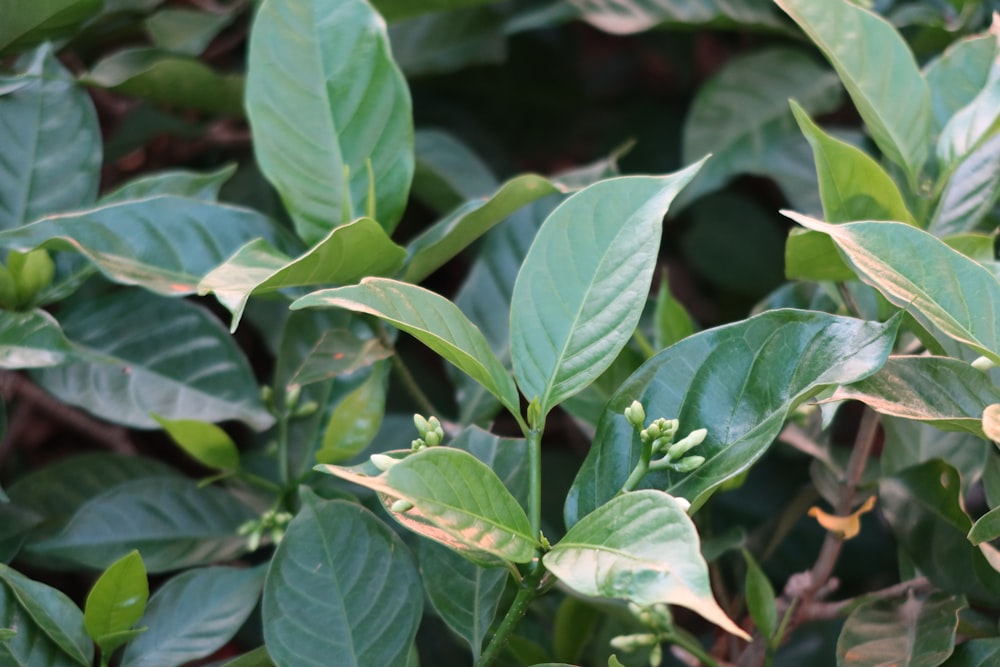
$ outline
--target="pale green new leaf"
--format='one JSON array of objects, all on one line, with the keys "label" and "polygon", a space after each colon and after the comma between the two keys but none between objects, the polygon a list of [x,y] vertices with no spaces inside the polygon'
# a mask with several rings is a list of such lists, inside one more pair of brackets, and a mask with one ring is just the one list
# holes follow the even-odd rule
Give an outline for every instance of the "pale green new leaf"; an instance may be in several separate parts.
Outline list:
[{"label": "pale green new leaf", "polygon": [[239,452],[234,442],[222,428],[212,423],[189,419],[169,420],[154,414],[152,416],[168,434],[174,442],[193,458],[203,465],[220,470],[236,470],[240,468]]},{"label": "pale green new leaf", "polygon": [[[411,530],[454,549],[474,562],[489,566],[501,565],[505,562],[528,563],[535,555],[536,543],[526,514],[520,505],[490,468],[468,452],[448,447],[432,447],[405,457],[382,474],[370,476],[356,470],[334,466],[318,466],[317,470],[329,473],[377,491],[393,518]],[[414,506],[406,511],[390,510],[397,498],[407,501]]]},{"label": "pale green new leaf", "polygon": [[23,227],[0,232],[0,246],[23,251],[39,246],[50,249],[76,251],[90,260],[112,281],[127,285],[136,285],[165,296],[181,296],[193,294],[200,279],[247,242],[262,237],[277,243],[274,224],[264,216],[252,210],[169,195],[140,200],[128,200],[74,213],[49,216]]},{"label": "pale green new leaf", "polygon": [[[265,0],[259,9],[250,36],[246,100],[247,114],[255,136],[254,151],[262,171],[279,191],[302,239],[311,244],[324,237],[333,227],[359,217],[372,205],[375,219],[388,231],[392,232],[405,206],[413,172],[413,125],[409,92],[403,76],[392,59],[384,21],[365,0],[347,0],[331,4],[322,0]],[[368,202],[370,186],[374,189],[376,202]],[[369,163],[375,183],[369,182]]]},{"label": "pale green new leaf", "polygon": [[138,428],[159,428],[153,413],[168,419],[194,419],[212,423],[236,418],[259,430],[274,422],[262,403],[250,364],[227,330],[206,310],[188,301],[158,297],[138,290],[126,290],[68,304],[60,313],[66,336],[76,344],[84,360],[34,372],[35,380],[59,399],[114,422]]},{"label": "pale green new leaf", "polygon": [[291,306],[292,310],[310,307],[338,307],[377,316],[416,338],[479,382],[494,395],[515,415],[520,415],[518,394],[513,380],[491,349],[483,335],[461,312],[452,302],[426,289],[394,280],[379,278],[364,278],[360,284],[315,292],[297,300]]},{"label": "pale green new leaf", "polygon": [[0,14],[4,19],[0,24],[0,51],[13,50],[51,39],[56,39],[72,33],[73,29],[102,9],[102,0],[34,0],[28,3],[21,0],[0,0]]},{"label": "pale green new leaf", "polygon": [[542,558],[545,566],[567,586],[583,595],[626,599],[644,607],[659,603],[676,604],[690,609],[734,635],[749,640],[749,636],[727,616],[712,595],[707,566],[701,554],[697,530],[681,504],[674,498],[660,491],[642,490],[618,496],[582,519]]},{"label": "pale green new leaf", "polygon": [[837,139],[825,133],[796,102],[792,100],[791,108],[802,132],[811,145],[815,159],[824,216],[826,222],[837,223],[858,220],[890,220],[912,224],[917,224],[909,211],[896,184],[877,162],[857,147]]},{"label": "pale green new leaf", "polygon": [[316,462],[323,464],[336,464],[354,457],[372,442],[379,430],[385,413],[386,389],[386,369],[384,363],[378,363],[364,382],[341,400],[333,410],[328,422],[318,450],[315,455]]},{"label": "pale green new leaf", "polygon": [[298,667],[337,664],[346,667],[404,667],[424,608],[419,573],[405,544],[382,522],[361,506],[342,501],[306,502],[288,528],[271,561],[265,584],[261,615],[267,652],[277,667]]},{"label": "pale green new leaf", "polygon": [[[77,86],[72,76],[55,57],[50,46],[42,46],[21,60],[27,71],[12,80],[20,84],[16,90],[0,96],[0,191],[0,230],[16,228],[44,215],[89,205],[96,199],[102,156],[101,131],[93,104],[86,92]],[[11,0],[0,0],[0,33],[21,14],[31,13],[33,7],[57,3],[41,0],[37,3],[17,3],[16,7],[3,7]]]},{"label": "pale green new leaf", "polygon": [[1000,401],[1000,389],[993,384],[987,374],[958,359],[928,356],[899,356],[890,358],[877,373],[858,382],[838,387],[830,400],[858,400],[882,414],[926,422],[942,430],[958,430],[968,432],[982,438],[981,416],[986,406]]},{"label": "pale green new leaf", "polygon": [[347,224],[336,227],[303,254],[293,259],[276,249],[264,239],[256,239],[243,246],[231,257],[204,277],[198,285],[199,294],[214,293],[219,300],[233,315],[231,330],[235,332],[250,296],[272,293],[285,288],[326,284],[351,283],[365,276],[390,274],[401,266],[406,256],[406,251],[392,241],[381,226],[371,218],[361,218]]},{"label": "pale green new leaf", "polygon": [[1000,363],[1000,281],[984,267],[951,248],[927,232],[902,223],[865,221],[833,225],[791,212],[785,212],[790,218],[808,228],[828,234],[837,244],[861,279],[876,288],[898,307],[916,309],[946,334]]},{"label": "pale green new leaf", "polygon": [[953,652],[960,611],[968,605],[963,597],[937,592],[920,599],[911,593],[903,598],[870,600],[852,611],[845,622],[837,644],[837,666],[866,667],[880,667],[884,665],[905,665],[909,667],[937,667]]},{"label": "pale green new leaf", "polygon": [[920,173],[928,154],[927,136],[930,129],[930,92],[912,53],[901,35],[883,18],[847,0],[774,0],[777,4],[789,14],[824,53],[839,75],[878,147],[890,160],[903,167],[912,183]]},{"label": "pale green new leaf", "polygon": [[207,172],[199,172],[184,170],[168,170],[140,177],[130,181],[115,190],[101,197],[101,205],[133,199],[142,199],[160,195],[174,195],[211,202],[217,201],[222,186],[236,173],[237,166],[234,162],[215,171]]},{"label": "pale green new leaf", "polygon": [[957,111],[970,103],[986,86],[1000,51],[997,35],[987,30],[986,33],[957,40],[925,67],[923,72],[931,93],[931,105],[934,128],[936,136]]},{"label": "pale green new leaf", "polygon": [[977,149],[1000,129],[1000,66],[997,71],[973,100],[954,114],[942,130],[937,146],[937,156],[943,170],[949,170],[961,160]]},{"label": "pale green new leaf", "polygon": [[674,174],[661,177],[621,177],[598,182],[570,197],[550,214],[537,234],[515,282],[511,305],[511,353],[518,384],[529,401],[539,400],[540,416],[591,383],[611,364],[632,335],[645,303],[659,250],[663,216],[677,193],[696,175],[701,162]]},{"label": "pale green new leaf", "polygon": [[401,280],[417,284],[493,227],[527,204],[547,195],[563,192],[564,188],[543,177],[532,174],[524,174],[507,181],[489,198],[469,201],[428,229],[409,244],[410,258]]},{"label": "pale green new leaf", "polygon": [[131,630],[142,617],[149,594],[148,580],[143,560],[138,551],[133,550],[111,564],[96,581],[87,597],[84,613],[84,623],[87,631],[101,649],[102,653],[109,654],[122,644],[122,635]]}]

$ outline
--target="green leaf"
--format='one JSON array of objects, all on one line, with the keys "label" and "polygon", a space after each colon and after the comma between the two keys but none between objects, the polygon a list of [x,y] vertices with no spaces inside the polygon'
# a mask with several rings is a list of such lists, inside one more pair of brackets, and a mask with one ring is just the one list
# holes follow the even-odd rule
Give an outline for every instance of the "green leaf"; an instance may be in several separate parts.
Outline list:
[{"label": "green leaf", "polygon": [[109,654],[122,644],[121,633],[130,632],[143,615],[149,594],[148,582],[143,560],[138,551],[133,550],[111,564],[96,581],[87,597],[84,613],[84,623],[87,631],[104,654]]},{"label": "green leaf", "polygon": [[409,79],[421,75],[444,74],[475,65],[499,65],[505,60],[507,50],[505,42],[504,23],[496,11],[490,7],[469,7],[461,9],[427,14],[396,23],[389,27],[389,35],[392,45],[394,58]]},{"label": "green leaf", "polygon": [[491,469],[467,452],[447,447],[433,447],[406,457],[379,476],[368,476],[347,468],[320,465],[317,469],[377,491],[387,508],[397,499],[405,500],[415,506],[406,511],[390,511],[392,517],[411,530],[446,545],[474,562],[489,566],[501,565],[503,561],[518,563],[529,562],[535,555],[536,545],[527,516],[522,508]]},{"label": "green leaf", "polygon": [[955,113],[942,130],[937,146],[937,156],[943,170],[951,168],[959,161],[978,148],[1000,128],[1000,66],[996,73],[973,100]]},{"label": "green leaf", "polygon": [[186,453],[203,465],[220,470],[236,470],[240,468],[239,452],[234,442],[224,430],[212,423],[188,419],[170,420],[153,413],[152,417]]},{"label": "green leaf", "polygon": [[414,285],[383,278],[365,278],[357,285],[318,291],[296,300],[290,307],[294,310],[309,307],[339,307],[380,317],[400,329],[412,335],[480,383],[495,396],[515,415],[519,415],[519,399],[513,379],[493,353],[481,332],[470,322],[453,303],[434,293]]},{"label": "green leaf", "polygon": [[830,400],[834,401],[852,399],[864,402],[879,413],[926,422],[942,430],[962,430],[984,438],[980,421],[984,408],[991,403],[1000,402],[1000,389],[993,384],[988,375],[957,359],[928,356],[897,356],[889,359],[879,372],[858,382],[837,388]]},{"label": "green leaf", "polygon": [[662,218],[674,197],[697,174],[699,163],[675,174],[661,177],[622,177],[598,182],[564,201],[544,222],[527,254],[514,286],[511,310],[511,350],[515,374],[522,392],[530,400],[538,399],[541,416],[597,378],[613,361],[633,333],[646,300],[660,244]]},{"label": "green leaf", "polygon": [[570,4],[576,9],[582,19],[602,30],[614,34],[630,34],[644,31],[665,23],[686,25],[700,24],[780,29],[783,25],[767,0],[703,0],[696,2],[679,2],[672,0],[570,0]]},{"label": "green leaf", "polygon": [[233,163],[212,172],[199,172],[183,170],[168,170],[137,178],[126,183],[115,190],[101,197],[101,203],[105,204],[152,197],[158,195],[173,195],[210,202],[217,201],[220,189],[236,173],[237,165]]},{"label": "green leaf", "polygon": [[4,500],[0,500],[0,563],[10,563],[20,551],[30,532],[42,522],[43,518],[36,513]]},{"label": "green leaf", "polygon": [[1000,508],[994,508],[975,521],[967,536],[970,542],[974,545],[978,545],[984,542],[988,542],[1000,537]]},{"label": "green leaf", "polygon": [[143,24],[146,32],[155,46],[180,54],[195,56],[201,54],[216,36],[233,21],[233,15],[228,13],[215,13],[185,9],[163,8],[144,20]]},{"label": "green leaf", "polygon": [[666,272],[661,278],[656,298],[654,314],[654,336],[656,350],[662,350],[694,333],[695,328],[693,320],[683,305],[673,297],[670,290]]},{"label": "green leaf", "polygon": [[58,535],[26,546],[26,553],[48,557],[90,568],[103,568],[131,549],[139,550],[149,572],[162,572],[233,559],[246,550],[245,539],[237,535],[238,527],[254,516],[250,509],[218,487],[200,487],[195,481],[179,477],[154,477],[121,483],[84,503]]},{"label": "green leaf", "polygon": [[254,609],[261,592],[265,571],[263,567],[245,568],[214,567],[190,570],[168,580],[150,599],[143,620],[150,628],[127,646],[120,664],[124,667],[178,667],[211,654],[223,646],[235,635]]},{"label": "green leaf", "polygon": [[275,239],[274,225],[260,213],[244,209],[174,196],[157,196],[150,199],[125,201],[71,214],[54,215],[17,229],[0,232],[0,246],[24,251],[39,246],[50,249],[76,251],[91,260],[112,281],[127,285],[136,285],[166,296],[180,296],[193,294],[200,279],[248,241],[260,237]]},{"label": "green leaf", "polygon": [[571,662],[578,662],[583,656],[584,650],[593,637],[594,632],[602,618],[600,611],[591,604],[568,595],[560,604],[554,620],[553,637],[554,658]]},{"label": "green leaf", "polygon": [[[861,279],[878,290],[897,307],[915,309],[948,335],[1000,363],[1000,335],[995,308],[1000,302],[1000,281],[985,268],[949,247],[929,233],[905,224],[892,222],[859,222],[831,225],[799,214],[785,212],[790,218],[808,228],[828,234],[837,244]],[[974,296],[976,301],[973,308],[968,301]]]},{"label": "green leaf", "polygon": [[218,73],[197,58],[173,54],[160,48],[140,47],[117,51],[97,62],[92,69],[81,77],[82,83],[161,104],[179,108],[242,117],[244,81],[243,75]]},{"label": "green leaf", "polygon": [[[497,181],[484,161],[455,136],[443,130],[422,128],[415,131],[415,167],[412,189],[413,195],[438,213],[445,213],[471,199],[487,197],[498,187]],[[394,52],[401,63],[399,46],[394,42]]]},{"label": "green leaf", "polygon": [[991,605],[1000,599],[1000,574],[993,568],[983,550],[990,549],[989,545],[974,546],[966,539],[973,523],[961,507],[959,475],[953,467],[940,459],[935,459],[882,479],[879,484],[880,506],[891,527],[900,548],[919,570],[943,591],[966,594],[971,600]]},{"label": "green leaf", "polygon": [[643,484],[687,499],[696,510],[720,484],[746,471],[769,448],[792,409],[826,387],[857,381],[877,371],[889,356],[900,319],[881,324],[809,311],[773,310],[740,322],[697,333],[654,356],[620,387],[602,413],[593,445],[570,491],[565,508],[566,525],[571,525],[616,495],[639,460],[642,444],[621,412],[636,399],[646,406],[655,406],[656,417],[679,418],[681,434],[703,427],[708,429],[707,439],[693,451],[707,460],[694,474],[655,472],[647,475]]},{"label": "green leaf", "polygon": [[274,667],[274,663],[272,662],[265,646],[261,646],[233,660],[224,663],[224,667]]},{"label": "green leaf", "polygon": [[[687,202],[721,187],[735,175],[747,172],[777,178],[787,196],[793,199],[797,196],[780,177],[790,156],[788,145],[801,144],[808,151],[798,132],[786,101],[793,96],[811,113],[819,115],[833,111],[840,105],[842,95],[840,83],[833,71],[798,51],[787,49],[769,49],[730,60],[712,79],[698,89],[684,125],[682,152],[684,163],[691,162],[709,153],[713,155],[681,198],[681,202]],[[815,176],[806,170],[799,177],[808,177],[809,183],[794,185],[795,189],[815,189]]]},{"label": "green leaf", "polygon": [[880,460],[880,468],[883,476],[894,475],[908,468],[937,458],[946,460],[959,471],[963,495],[968,492],[983,476],[990,450],[984,446],[979,437],[963,431],[944,432],[926,423],[883,415],[880,421],[885,435],[885,439]]},{"label": "green leaf", "polygon": [[220,302],[233,314],[232,331],[236,330],[250,296],[272,293],[285,288],[354,282],[365,276],[391,274],[401,267],[407,252],[394,243],[378,223],[369,218],[361,218],[347,224],[336,227],[303,254],[294,259],[277,250],[264,239],[256,239],[243,246],[231,257],[204,277],[198,285],[199,294],[215,293]]},{"label": "green leaf", "polygon": [[614,498],[578,522],[543,558],[544,565],[571,589],[584,595],[612,598],[623,598],[644,606],[660,603],[676,604],[688,608],[734,635],[749,640],[749,636],[728,617],[712,596],[707,566],[700,552],[697,530],[681,504],[669,495],[656,490],[644,490],[624,494]]},{"label": "green leaf", "polygon": [[747,608],[757,628],[766,640],[770,640],[774,635],[778,627],[778,618],[775,603],[775,593],[770,581],[748,551],[744,549],[743,553],[747,568],[744,588]]},{"label": "green leaf", "polygon": [[[49,46],[42,46],[24,59],[25,72],[12,80],[19,85],[16,90],[0,96],[0,168],[0,230],[13,229],[44,215],[88,205],[96,199],[102,156],[101,134],[95,109],[88,95],[76,85],[71,74],[58,62]],[[12,0],[0,0],[0,15],[5,17],[0,28],[0,44],[4,29],[17,23],[17,16],[30,14],[33,8],[72,4],[55,0],[41,0],[36,3],[24,3],[14,0],[16,7],[7,6]]]},{"label": "green leaf", "polygon": [[995,34],[989,32],[955,41],[924,68],[924,75],[930,88],[932,117],[936,134],[943,128],[957,111],[971,102],[987,83],[996,58],[1000,50],[1000,45]]},{"label": "green leaf", "polygon": [[836,70],[879,149],[893,162],[904,168],[912,184],[920,173],[928,154],[927,137],[930,128],[930,96],[929,87],[917,67],[913,54],[900,34],[883,18],[847,0],[830,0],[819,3],[809,0],[774,0],[798,24],[821,50]]},{"label": "green leaf", "polygon": [[841,256],[834,241],[827,235],[809,230],[799,229],[792,229],[786,241],[785,254],[785,277],[791,280],[803,280],[844,282],[858,278]]},{"label": "green leaf", "polygon": [[481,653],[482,643],[492,624],[510,572],[503,568],[486,568],[471,562],[446,546],[429,540],[421,540],[418,553],[424,586],[432,606],[448,627],[469,644],[474,660],[478,660]]},{"label": "green leaf", "polygon": [[384,364],[379,364],[364,382],[341,400],[334,410],[328,422],[320,447],[315,456],[318,464],[335,464],[353,458],[372,442],[378,432],[385,412],[386,390],[386,374]]},{"label": "green leaf", "polygon": [[560,187],[543,177],[532,174],[525,174],[505,182],[490,198],[469,201],[428,229],[409,244],[410,259],[401,279],[415,284],[422,282],[425,278],[459,253],[495,225],[507,218],[519,208],[544,196],[561,192]]},{"label": "green leaf", "polygon": [[19,603],[17,599],[5,585],[0,585],[0,630],[13,630],[13,636],[0,636],[0,664],[13,667],[78,667],[77,663],[42,631],[34,622],[31,616]]},{"label": "green leaf", "polygon": [[507,438],[495,435],[477,427],[473,426],[466,429],[450,443],[450,447],[467,451],[493,470],[506,488],[523,508],[528,506],[530,466],[526,441],[522,438]]},{"label": "green leaf", "polygon": [[90,360],[34,372],[35,380],[61,400],[83,408],[111,421],[139,428],[159,428],[151,413],[170,419],[192,419],[211,423],[236,418],[261,431],[274,421],[264,407],[249,363],[231,336],[208,311],[188,301],[161,298],[133,289],[68,304],[60,313],[66,335],[86,352]]},{"label": "green leaf", "polygon": [[845,622],[837,644],[837,664],[861,667],[876,667],[889,664],[913,667],[936,667],[950,656],[954,647],[959,611],[968,605],[963,597],[934,592],[925,598],[917,598],[912,593],[904,598],[872,600],[864,603],[852,611]]},{"label": "green leaf", "polygon": [[1000,197],[1000,134],[996,134],[959,163],[944,189],[928,230],[938,236],[945,236],[972,231],[979,228]]},{"label": "green leaf", "polygon": [[84,667],[91,667],[93,658],[93,646],[85,628],[83,614],[72,600],[60,591],[30,579],[5,565],[0,564],[0,578],[7,586],[22,608],[27,612],[38,628],[48,636],[67,655]]},{"label": "green leaf", "polygon": [[51,315],[39,308],[28,312],[0,311],[0,368],[8,369],[37,368],[59,365],[79,357],[80,353],[66,338],[58,323]]},{"label": "green leaf", "polygon": [[791,109],[802,132],[811,145],[815,159],[825,221],[834,223],[862,220],[891,220],[912,224],[916,223],[906,206],[901,193],[892,178],[870,157],[860,149],[827,134],[812,121],[807,114],[795,101],[791,101]]},{"label": "green leaf", "polygon": [[0,51],[12,51],[21,49],[29,45],[69,35],[80,24],[88,19],[102,8],[102,0],[39,0],[27,3],[20,0],[0,0],[0,14],[5,18],[0,27]]},{"label": "green leaf", "polygon": [[387,667],[404,667],[424,607],[418,572],[407,549],[397,536],[365,508],[342,501],[305,504],[287,530],[272,559],[265,584],[262,617],[267,650],[277,667],[299,667],[306,664],[327,665],[332,660],[344,665],[377,665]]},{"label": "green leaf", "polygon": [[324,237],[332,228],[366,211],[369,188],[368,162],[374,175],[375,217],[386,230],[392,232],[405,206],[413,170],[411,101],[406,83],[392,59],[384,22],[365,0],[348,0],[331,5],[320,0],[266,0],[259,10],[250,36],[246,106],[255,139],[254,150],[262,171],[277,188],[293,218],[299,234],[309,245]]},{"label": "green leaf", "polygon": [[956,647],[954,652],[948,660],[944,663],[945,667],[989,667],[995,664],[1000,657],[1000,638],[993,637],[982,639],[973,639],[965,642]]}]

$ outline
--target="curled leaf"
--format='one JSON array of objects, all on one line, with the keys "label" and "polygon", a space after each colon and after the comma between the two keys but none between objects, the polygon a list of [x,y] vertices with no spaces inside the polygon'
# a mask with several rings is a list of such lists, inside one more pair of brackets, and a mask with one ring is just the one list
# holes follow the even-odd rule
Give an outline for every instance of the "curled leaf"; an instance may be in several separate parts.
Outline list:
[{"label": "curled leaf", "polygon": [[875,496],[870,496],[856,511],[845,517],[829,514],[818,507],[814,506],[809,509],[808,515],[815,518],[820,525],[827,530],[834,533],[844,540],[850,539],[856,536],[860,530],[860,516],[874,508],[876,500]]}]

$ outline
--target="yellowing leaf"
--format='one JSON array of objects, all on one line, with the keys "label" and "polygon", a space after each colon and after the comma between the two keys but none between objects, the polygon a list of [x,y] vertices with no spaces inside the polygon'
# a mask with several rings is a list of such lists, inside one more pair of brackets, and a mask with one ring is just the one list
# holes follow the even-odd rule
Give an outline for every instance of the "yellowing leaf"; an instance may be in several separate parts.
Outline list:
[{"label": "yellowing leaf", "polygon": [[982,428],[985,435],[991,440],[995,442],[1000,442],[1000,404],[994,403],[986,407],[983,412],[982,419]]},{"label": "yellowing leaf", "polygon": [[873,508],[876,501],[875,496],[871,496],[854,512],[845,517],[829,514],[814,505],[808,512],[809,516],[814,517],[821,526],[827,530],[836,534],[844,540],[854,538],[860,532],[860,516]]}]

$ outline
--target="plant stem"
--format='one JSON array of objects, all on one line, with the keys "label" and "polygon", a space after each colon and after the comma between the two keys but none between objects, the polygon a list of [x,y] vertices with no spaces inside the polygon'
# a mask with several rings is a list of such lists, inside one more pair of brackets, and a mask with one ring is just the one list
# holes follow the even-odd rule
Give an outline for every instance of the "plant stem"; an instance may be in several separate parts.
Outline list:
[{"label": "plant stem", "polygon": [[536,426],[528,431],[526,435],[529,463],[529,518],[532,534],[538,540],[541,535],[541,440],[543,426]]},{"label": "plant stem", "polygon": [[279,478],[281,486],[287,488],[290,479],[289,470],[290,465],[289,458],[288,435],[288,417],[287,410],[280,410],[277,419],[277,439]]},{"label": "plant stem", "polygon": [[634,490],[639,483],[649,470],[650,463],[652,456],[652,441],[648,442],[643,442],[639,461],[623,485],[620,494]]},{"label": "plant stem", "polygon": [[402,382],[405,389],[417,405],[419,409],[427,415],[439,416],[441,414],[435,407],[433,403],[422,389],[416,379],[401,358],[381,321],[369,322],[369,324],[381,343],[392,352],[391,358],[392,368]]},{"label": "plant stem", "polygon": [[530,604],[539,594],[539,585],[546,571],[539,558],[533,565],[534,569],[522,580],[515,598],[505,615],[503,620],[481,656],[476,662],[474,667],[487,667],[495,661],[506,646],[513,631],[524,616]]},{"label": "plant stem", "polygon": [[633,333],[633,337],[640,349],[643,355],[648,359],[656,355],[656,351],[644,333],[637,327]]},{"label": "plant stem", "polygon": [[714,659],[700,644],[697,640],[686,633],[675,630],[667,635],[665,641],[675,644],[698,659],[705,665],[712,667],[721,667],[719,662]]}]

